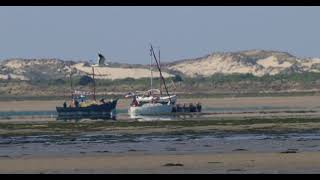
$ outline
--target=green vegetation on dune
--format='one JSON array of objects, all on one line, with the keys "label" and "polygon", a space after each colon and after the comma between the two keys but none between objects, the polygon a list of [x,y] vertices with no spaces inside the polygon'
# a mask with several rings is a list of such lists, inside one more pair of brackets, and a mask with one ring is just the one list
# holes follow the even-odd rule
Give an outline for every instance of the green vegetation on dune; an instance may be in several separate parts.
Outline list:
[{"label": "green vegetation on dune", "polygon": [[[271,85],[281,85],[277,83],[290,85],[294,85],[298,83],[303,86],[320,85],[320,73],[308,72],[302,73],[281,74],[273,75],[267,75],[259,77],[251,74],[232,74],[228,75],[222,74],[217,74],[207,77],[197,76],[199,77],[185,77],[178,75],[174,77],[165,79],[169,88],[173,88],[172,83],[175,83],[175,87],[178,89],[183,87],[189,86],[191,91],[195,87],[199,88],[200,87],[199,91],[201,91],[201,87],[206,88],[210,87],[213,90],[220,87],[214,87],[214,86],[227,84],[236,86],[243,83],[253,89],[257,88],[255,83],[258,83],[267,88],[272,89]],[[96,79],[96,87],[106,87],[115,88],[120,86],[123,87],[129,87],[137,90],[140,88],[146,88],[150,87],[150,78],[142,78],[138,79],[130,78],[126,78],[124,79],[117,79],[113,80],[107,79]],[[66,86],[70,86],[70,80],[61,80],[55,80],[39,82],[41,84],[48,86],[60,86],[58,85]],[[82,76],[73,78],[73,84],[76,86],[80,86],[84,84],[81,81]],[[159,86],[159,78],[154,78],[154,86],[157,87]],[[90,84],[90,80],[88,79],[89,82],[84,85]]]},{"label": "green vegetation on dune", "polygon": [[320,81],[320,73],[309,72],[306,72],[302,73],[283,74],[271,75],[267,75],[259,77],[251,74],[234,74],[228,75],[220,74],[216,74],[209,77],[200,77],[202,76],[191,78],[183,78],[183,82],[186,84],[193,85],[205,84],[209,86],[222,85],[232,83],[235,85],[244,83],[245,84],[249,86],[254,86],[250,88],[254,88],[255,83],[259,83],[267,88],[271,88],[272,84],[276,85],[278,83],[283,83],[289,85],[295,85],[293,84],[298,83],[301,85],[314,85],[318,83],[319,85]]},{"label": "green vegetation on dune", "polygon": [[[289,96],[314,95],[320,87],[320,73],[308,72],[303,73],[295,73],[287,74],[267,75],[260,77],[249,74],[232,74],[230,75],[216,74],[209,77],[187,77],[180,75],[166,79],[168,90],[173,93],[177,92],[181,98],[187,98],[191,97],[195,98],[218,97],[231,97],[262,96]],[[71,87],[71,83],[69,78],[63,79],[59,78],[55,79],[44,80],[38,79],[30,81],[9,80],[0,80],[0,100],[13,99],[13,100],[26,99],[41,99],[45,100],[54,99],[64,99],[64,96],[70,96]],[[121,98],[125,93],[135,91],[143,91],[150,88],[150,78],[144,78],[138,79],[130,78],[118,79],[113,80],[107,79],[96,79],[96,86],[97,94],[104,96]],[[92,91],[93,87],[92,78],[85,76],[77,76],[72,79],[72,84],[75,90]],[[153,84],[155,88],[159,87],[160,78],[154,78]],[[107,95],[108,92],[115,93],[120,93],[120,95]]]}]

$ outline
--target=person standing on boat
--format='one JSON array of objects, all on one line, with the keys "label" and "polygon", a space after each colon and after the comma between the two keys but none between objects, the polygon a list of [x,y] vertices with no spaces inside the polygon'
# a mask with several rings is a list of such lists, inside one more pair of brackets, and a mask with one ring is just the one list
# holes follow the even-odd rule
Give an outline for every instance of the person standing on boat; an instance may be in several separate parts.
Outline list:
[{"label": "person standing on boat", "polygon": [[139,104],[136,98],[136,96],[134,96],[133,100],[131,105],[134,106],[138,106]]},{"label": "person standing on boat", "polygon": [[78,100],[75,100],[74,104],[76,105],[74,106],[78,108],[79,107],[79,103]]},{"label": "person standing on boat", "polygon": [[196,112],[196,107],[192,104],[194,103],[190,103],[189,106],[189,112]]},{"label": "person standing on boat", "polygon": [[100,101],[101,103],[105,104],[105,101],[103,97]]},{"label": "person standing on boat", "polygon": [[201,112],[202,107],[200,102],[198,102],[196,106],[197,107],[197,111],[200,112]]},{"label": "person standing on boat", "polygon": [[186,104],[184,102],[183,108],[183,112],[188,112]]}]

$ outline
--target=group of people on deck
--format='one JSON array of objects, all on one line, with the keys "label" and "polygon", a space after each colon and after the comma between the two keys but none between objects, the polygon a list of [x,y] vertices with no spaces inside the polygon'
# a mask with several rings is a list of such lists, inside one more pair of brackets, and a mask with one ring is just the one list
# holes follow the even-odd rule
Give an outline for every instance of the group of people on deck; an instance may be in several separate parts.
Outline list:
[{"label": "group of people on deck", "polygon": [[199,102],[195,105],[192,103],[189,104],[189,107],[188,105],[184,103],[182,107],[180,104],[178,104],[173,108],[173,112],[201,112],[202,108],[201,103]]},{"label": "group of people on deck", "polygon": [[[86,97],[82,95],[81,95],[77,97],[72,99],[69,103],[69,104],[68,106],[66,100],[63,104],[64,109],[65,108],[70,107],[68,108],[76,107],[76,108],[80,107],[81,102],[82,103],[85,103],[86,101]],[[103,97],[100,101],[100,103],[104,104],[106,103],[104,98]]]},{"label": "group of people on deck", "polygon": [[[79,102],[77,99],[74,99],[69,102],[69,107],[68,105],[69,108],[74,107],[80,107],[80,103]],[[67,104],[66,100],[63,104],[63,107],[66,108],[67,108]]]},{"label": "group of people on deck", "polygon": [[84,102],[86,97],[82,95],[74,97],[73,97],[71,101],[69,102],[69,106],[67,106],[67,102],[66,101],[63,103],[63,107],[65,108],[70,107],[68,108],[75,107],[80,107],[80,103]]}]

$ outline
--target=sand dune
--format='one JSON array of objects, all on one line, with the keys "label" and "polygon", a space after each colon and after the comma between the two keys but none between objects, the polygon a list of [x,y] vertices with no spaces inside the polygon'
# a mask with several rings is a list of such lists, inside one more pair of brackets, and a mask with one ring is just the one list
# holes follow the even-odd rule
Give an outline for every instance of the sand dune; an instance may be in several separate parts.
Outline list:
[{"label": "sand dune", "polygon": [[[109,67],[105,66],[107,67],[95,67],[95,72],[97,80],[98,79],[117,79],[132,78],[136,79],[143,78],[148,78],[152,75],[151,74],[149,69],[137,68],[121,68]],[[80,71],[90,74],[92,73],[92,68],[88,66],[84,66],[84,63],[79,63],[74,65],[71,67],[75,68]],[[159,77],[159,72],[155,69],[154,68],[153,77]],[[163,73],[162,73],[165,78],[174,76],[163,71]]]},{"label": "sand dune", "polygon": [[287,68],[293,65],[292,63],[288,62],[279,63],[278,58],[274,56],[269,56],[271,57],[266,57],[268,58],[258,60],[257,63],[261,65],[266,68],[272,67]]},{"label": "sand dune", "polygon": [[175,70],[179,71],[188,76],[193,77],[199,75],[209,76],[214,74],[217,73],[229,74],[236,73],[251,73],[257,75],[262,75],[262,74],[258,72],[257,73],[258,69],[256,66],[248,66],[239,62],[233,60],[232,57],[227,57],[219,55],[213,55],[199,61],[180,63],[176,65],[169,67],[169,69]]}]

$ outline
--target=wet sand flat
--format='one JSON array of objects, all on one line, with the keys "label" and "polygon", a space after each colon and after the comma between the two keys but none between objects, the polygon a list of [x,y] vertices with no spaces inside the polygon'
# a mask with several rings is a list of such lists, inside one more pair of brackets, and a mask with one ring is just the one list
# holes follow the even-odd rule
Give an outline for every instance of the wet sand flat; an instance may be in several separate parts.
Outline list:
[{"label": "wet sand flat", "polygon": [[[320,169],[320,151],[318,145],[319,138],[311,136],[311,139],[303,137],[289,141],[285,138],[286,134],[276,139],[268,137],[261,140],[231,140],[225,139],[220,135],[212,137],[206,135],[203,140],[189,133],[212,132],[220,132],[224,135],[228,135],[232,132],[239,133],[250,133],[254,132],[259,135],[292,132],[296,133],[307,132],[320,129],[320,124],[318,120],[320,116],[320,96],[303,96],[299,97],[259,97],[179,99],[179,103],[201,102],[205,108],[236,108],[249,107],[248,110],[239,111],[232,114],[218,114],[207,117],[193,117],[192,121],[152,123],[135,122],[131,124],[126,122],[67,123],[53,122],[56,118],[38,118],[42,122],[33,124],[28,121],[38,121],[30,117],[22,117],[1,120],[2,128],[0,132],[4,139],[1,145],[0,168],[0,173],[184,173],[317,173]],[[62,104],[64,101],[9,101],[0,103],[0,111],[54,111],[56,106]],[[261,107],[257,110],[270,111],[278,110],[284,112],[272,114],[246,113],[244,111],[251,111],[250,107]],[[157,145],[163,149],[162,153],[155,151],[140,151],[149,143],[148,147]],[[286,113],[286,109],[315,110],[311,113]],[[126,109],[131,100],[120,99],[118,109]],[[49,138],[56,134],[60,136],[50,142],[46,140],[44,136],[32,136],[38,133],[47,134]],[[187,133],[192,140],[182,141],[186,134],[176,137],[180,133]],[[88,132],[97,133],[109,133],[115,137],[109,135],[93,136]],[[137,141],[142,134],[149,135],[144,142]],[[121,113],[119,120],[128,120],[127,114]],[[297,152],[281,152],[290,148],[298,148]],[[65,151],[71,147],[75,147],[74,151]],[[156,134],[169,135],[168,137],[160,137]],[[28,137],[34,142],[25,143]],[[275,109],[263,109],[269,106]],[[233,151],[236,149],[245,149],[242,151]],[[123,135],[122,142],[118,139]],[[177,139],[175,142],[169,138]],[[77,137],[82,133],[82,138]],[[68,134],[65,139],[60,139]],[[18,141],[13,140],[15,136]]]},{"label": "wet sand flat", "polygon": [[137,153],[118,155],[96,155],[60,157],[30,157],[10,159],[8,158],[1,158],[0,165],[0,173],[317,173],[320,169],[320,152],[302,152],[298,153],[287,154],[279,153],[232,153],[216,154],[210,153],[196,154],[162,155],[145,155]]}]

